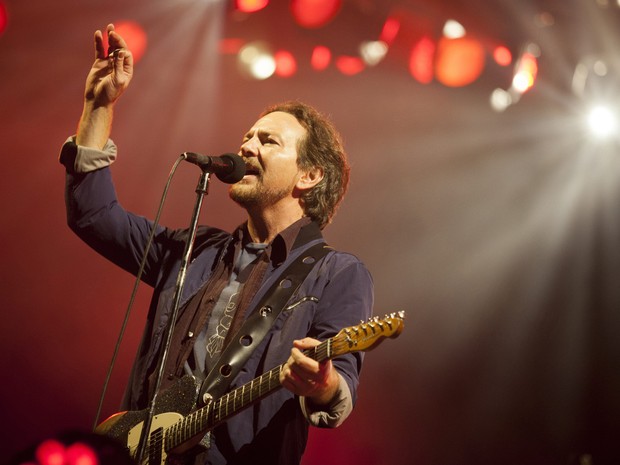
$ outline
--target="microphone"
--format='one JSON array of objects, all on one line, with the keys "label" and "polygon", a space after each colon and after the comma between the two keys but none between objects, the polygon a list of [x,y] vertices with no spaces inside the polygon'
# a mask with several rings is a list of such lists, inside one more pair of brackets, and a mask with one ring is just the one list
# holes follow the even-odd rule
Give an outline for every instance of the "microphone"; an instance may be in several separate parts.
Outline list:
[{"label": "microphone", "polygon": [[214,173],[220,181],[230,184],[240,181],[244,176],[246,172],[246,166],[244,161],[239,155],[228,153],[218,157],[213,157],[191,152],[185,152],[181,155],[185,160],[198,166],[205,172]]}]

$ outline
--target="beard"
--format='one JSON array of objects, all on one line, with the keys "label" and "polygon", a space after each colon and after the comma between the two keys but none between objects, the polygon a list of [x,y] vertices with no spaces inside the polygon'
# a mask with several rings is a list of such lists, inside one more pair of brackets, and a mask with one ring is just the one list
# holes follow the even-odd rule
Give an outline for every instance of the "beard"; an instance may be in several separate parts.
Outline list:
[{"label": "beard", "polygon": [[251,184],[241,181],[230,186],[229,195],[231,199],[244,208],[255,207],[264,207],[275,204],[281,200],[291,195],[294,185],[293,181],[290,186],[268,186],[263,183],[263,177],[258,177],[255,183]]}]

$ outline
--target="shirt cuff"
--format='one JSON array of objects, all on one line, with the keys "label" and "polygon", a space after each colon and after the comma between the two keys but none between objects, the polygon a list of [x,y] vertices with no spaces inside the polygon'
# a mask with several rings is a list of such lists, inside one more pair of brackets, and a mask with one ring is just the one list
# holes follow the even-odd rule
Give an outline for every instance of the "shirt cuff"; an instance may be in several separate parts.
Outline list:
[{"label": "shirt cuff", "polygon": [[322,410],[315,410],[317,407],[311,404],[313,403],[304,397],[299,398],[301,409],[308,422],[313,426],[327,428],[334,428],[342,424],[351,412],[353,408],[352,400],[352,396],[348,385],[342,376],[338,373],[339,379],[339,386],[331,402],[326,406],[322,406]]},{"label": "shirt cuff", "polygon": [[59,161],[65,166],[67,170],[77,173],[85,173],[93,171],[109,166],[116,160],[117,152],[117,147],[111,139],[108,139],[102,150],[77,145],[75,142],[75,136],[70,136],[63,146],[60,154]]}]

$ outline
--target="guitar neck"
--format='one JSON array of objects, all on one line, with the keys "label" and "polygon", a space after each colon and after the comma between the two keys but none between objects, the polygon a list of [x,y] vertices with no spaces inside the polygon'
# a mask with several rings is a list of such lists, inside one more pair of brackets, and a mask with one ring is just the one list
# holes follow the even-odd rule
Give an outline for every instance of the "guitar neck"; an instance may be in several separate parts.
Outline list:
[{"label": "guitar neck", "polygon": [[[198,410],[190,414],[183,419],[166,430],[165,445],[165,450],[172,450],[199,435],[204,435],[219,424],[272,393],[281,387],[279,376],[284,364],[274,368],[248,383],[233,390]],[[332,349],[333,337],[304,352],[305,355],[320,362],[333,358]]]}]

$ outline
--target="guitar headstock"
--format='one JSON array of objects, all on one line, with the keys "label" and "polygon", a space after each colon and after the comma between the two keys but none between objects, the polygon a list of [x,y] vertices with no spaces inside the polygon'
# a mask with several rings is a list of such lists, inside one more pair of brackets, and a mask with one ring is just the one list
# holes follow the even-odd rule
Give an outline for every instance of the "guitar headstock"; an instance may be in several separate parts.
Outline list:
[{"label": "guitar headstock", "polygon": [[401,333],[404,326],[404,321],[405,311],[400,311],[383,316],[383,318],[375,317],[371,317],[368,321],[359,323],[361,324],[342,329],[332,340],[332,356],[342,355],[351,352],[372,350],[377,346],[386,338],[395,338]]}]

